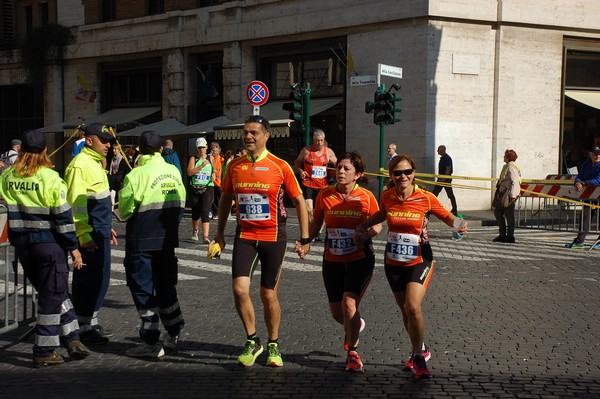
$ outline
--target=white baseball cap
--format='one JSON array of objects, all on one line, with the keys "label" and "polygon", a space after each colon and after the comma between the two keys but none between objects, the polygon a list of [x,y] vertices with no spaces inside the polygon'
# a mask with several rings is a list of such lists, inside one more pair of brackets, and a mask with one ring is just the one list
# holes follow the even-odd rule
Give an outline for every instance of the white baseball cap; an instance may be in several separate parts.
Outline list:
[{"label": "white baseball cap", "polygon": [[207,147],[207,142],[205,138],[201,137],[196,140],[196,147]]}]

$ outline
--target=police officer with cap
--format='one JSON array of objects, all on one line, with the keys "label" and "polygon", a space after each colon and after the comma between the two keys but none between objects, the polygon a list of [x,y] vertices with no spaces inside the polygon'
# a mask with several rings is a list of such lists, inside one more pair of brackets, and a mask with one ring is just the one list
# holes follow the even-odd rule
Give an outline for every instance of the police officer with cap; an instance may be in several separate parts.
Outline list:
[{"label": "police officer with cap", "polygon": [[73,267],[77,270],[82,268],[82,260],[74,227],[71,208],[66,199],[67,187],[57,172],[52,169],[53,165],[47,155],[45,134],[39,131],[34,130],[24,133],[21,145],[21,152],[15,163],[0,176],[0,193],[9,206],[9,240],[16,250],[16,255],[22,264],[26,276],[38,292],[38,304],[33,351],[33,367],[57,365],[64,363],[64,358],[54,350],[61,345],[67,348],[70,358],[83,359],[91,353],[80,341],[79,327],[68,290],[69,267],[66,251],[70,252],[73,262]]},{"label": "police officer with cap", "polygon": [[103,164],[112,142],[115,138],[108,127],[100,123],[93,123],[81,128],[85,133],[85,146],[77,156],[70,162],[65,171],[65,180],[68,187],[67,198],[73,208],[73,217],[85,268],[74,271],[72,286],[73,302],[81,329],[81,340],[88,345],[107,343],[109,335],[98,323],[97,314],[102,305],[108,289],[110,277],[111,253],[110,244],[117,245],[116,232],[111,228],[112,216],[112,205],[108,180]]},{"label": "police officer with cap", "polygon": [[[179,245],[178,229],[185,207],[186,192],[179,170],[173,165],[166,162],[160,153],[162,140],[156,131],[145,131],[140,135],[139,146],[141,154],[139,165],[126,175],[123,188],[119,192],[119,210],[123,219],[127,220],[126,231],[126,254],[124,262],[128,286],[141,319],[139,334],[143,343],[126,351],[127,356],[157,358],[164,356],[164,347],[175,350],[184,322],[176,292],[177,274],[177,260],[174,249]],[[160,343],[159,318],[166,330]]]}]

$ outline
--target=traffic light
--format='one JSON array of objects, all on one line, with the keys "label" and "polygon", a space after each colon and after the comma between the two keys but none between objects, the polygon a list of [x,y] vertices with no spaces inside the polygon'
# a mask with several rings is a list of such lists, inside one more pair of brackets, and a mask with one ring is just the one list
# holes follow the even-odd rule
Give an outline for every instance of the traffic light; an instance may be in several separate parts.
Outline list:
[{"label": "traffic light", "polygon": [[297,90],[293,90],[289,95],[289,99],[293,100],[293,102],[285,103],[282,105],[282,109],[290,112],[289,119],[302,123],[304,119],[303,117],[304,113],[303,111],[304,105],[304,94]]},{"label": "traffic light", "polygon": [[396,106],[396,101],[402,100],[393,93],[385,92],[384,89],[377,89],[374,94],[374,102],[365,102],[365,112],[369,113],[373,112],[373,123],[379,125],[384,125],[393,124],[400,121],[399,116],[396,116],[396,112],[401,112],[400,108]]},{"label": "traffic light", "polygon": [[400,122],[401,120],[400,116],[395,113],[401,113],[401,109],[399,105],[395,105],[397,101],[401,101],[401,98],[399,97],[394,93],[390,93],[391,95],[390,105],[391,115],[391,122],[389,123],[393,124],[396,122]]}]

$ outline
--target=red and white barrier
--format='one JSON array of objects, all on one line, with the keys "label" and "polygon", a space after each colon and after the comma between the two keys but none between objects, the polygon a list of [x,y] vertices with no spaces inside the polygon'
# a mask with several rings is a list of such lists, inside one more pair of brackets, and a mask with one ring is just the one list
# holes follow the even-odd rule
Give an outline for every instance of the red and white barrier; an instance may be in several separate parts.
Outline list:
[{"label": "red and white barrier", "polygon": [[[579,199],[583,200],[587,199],[600,200],[600,186],[588,187],[581,191],[577,191],[573,185],[535,184],[521,184],[521,189],[527,191],[522,191],[521,196],[526,197],[536,197],[538,193],[558,197],[573,199]],[[572,175],[547,175],[546,180],[574,181],[576,176]]]}]

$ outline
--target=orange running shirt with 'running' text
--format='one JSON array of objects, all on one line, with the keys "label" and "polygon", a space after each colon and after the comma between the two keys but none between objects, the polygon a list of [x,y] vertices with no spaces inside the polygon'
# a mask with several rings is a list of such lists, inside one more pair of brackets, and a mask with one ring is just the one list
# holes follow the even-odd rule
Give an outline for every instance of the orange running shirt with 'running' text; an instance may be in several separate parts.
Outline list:
[{"label": "orange running shirt with 'running' text", "polygon": [[450,212],[443,207],[435,195],[416,186],[413,193],[405,202],[398,195],[394,187],[384,191],[381,196],[380,206],[387,216],[388,233],[385,257],[387,264],[399,266],[412,266],[423,262],[420,244],[428,241],[426,228],[429,214],[430,213],[442,220],[446,218]]},{"label": "orange running shirt with 'running' text", "polygon": [[370,245],[371,240],[357,243],[352,238],[357,225],[378,211],[379,207],[373,194],[368,190],[356,185],[346,199],[332,186],[320,191],[316,199],[314,209],[314,217],[318,220],[324,220],[327,230],[325,260],[337,262],[349,262],[365,258],[364,245]]},{"label": "orange running shirt with 'running' text", "polygon": [[299,185],[289,164],[266,150],[253,162],[249,155],[231,160],[227,166],[227,171],[221,188],[223,193],[236,196],[239,238],[270,242],[276,242],[285,232],[285,223],[288,216],[283,202],[284,192],[291,198],[295,198],[302,193]]}]

